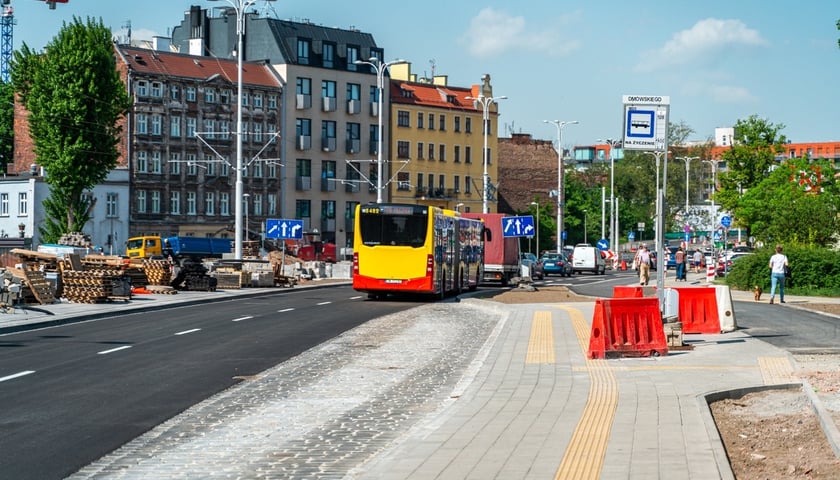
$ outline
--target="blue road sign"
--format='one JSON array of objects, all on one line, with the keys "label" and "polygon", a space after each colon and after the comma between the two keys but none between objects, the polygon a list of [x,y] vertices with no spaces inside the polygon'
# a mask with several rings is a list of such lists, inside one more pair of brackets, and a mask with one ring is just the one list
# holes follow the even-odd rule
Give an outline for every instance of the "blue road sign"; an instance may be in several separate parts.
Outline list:
[{"label": "blue road sign", "polygon": [[731,217],[729,216],[722,216],[720,220],[721,225],[728,228],[731,226]]},{"label": "blue road sign", "polygon": [[635,233],[634,231],[630,231],[628,234],[628,241],[634,241],[635,239]]},{"label": "blue road sign", "polygon": [[503,237],[518,237],[533,236],[536,232],[534,226],[533,216],[514,216],[512,217],[506,217],[502,219]]},{"label": "blue road sign", "polygon": [[596,244],[596,247],[600,250],[605,251],[609,249],[609,241],[606,239],[601,238]]},{"label": "blue road sign", "polygon": [[294,219],[266,219],[266,238],[287,239],[302,239],[303,233],[303,221]]}]

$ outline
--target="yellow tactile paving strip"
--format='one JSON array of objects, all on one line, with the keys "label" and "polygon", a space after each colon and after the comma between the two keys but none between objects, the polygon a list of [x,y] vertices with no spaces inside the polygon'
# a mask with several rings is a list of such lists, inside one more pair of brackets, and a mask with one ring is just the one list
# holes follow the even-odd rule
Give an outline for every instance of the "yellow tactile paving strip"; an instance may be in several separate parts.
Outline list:
[{"label": "yellow tactile paving strip", "polygon": [[526,357],[526,364],[553,364],[555,360],[554,339],[551,312],[547,311],[535,311],[533,317],[531,326],[531,330]]},{"label": "yellow tactile paving strip", "polygon": [[759,357],[758,362],[764,383],[768,385],[776,384],[791,383],[796,381],[793,374],[793,367],[787,357]]},{"label": "yellow tactile paving strip", "polygon": [[[580,419],[556,473],[554,479],[598,479],[602,469],[618,399],[618,385],[611,368],[605,359],[586,359],[586,368],[590,377],[590,388],[589,395]],[[559,305],[557,307],[567,312],[570,317],[584,357],[588,351],[590,329],[580,310]]]}]

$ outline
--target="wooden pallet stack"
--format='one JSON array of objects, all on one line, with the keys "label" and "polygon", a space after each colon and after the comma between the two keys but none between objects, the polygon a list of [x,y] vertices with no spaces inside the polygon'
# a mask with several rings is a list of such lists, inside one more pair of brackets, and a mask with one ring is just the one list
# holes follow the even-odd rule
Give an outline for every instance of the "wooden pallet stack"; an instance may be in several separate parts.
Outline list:
[{"label": "wooden pallet stack", "polygon": [[166,260],[161,260],[143,259],[143,268],[147,281],[147,285],[170,286],[172,279],[172,265],[170,261]]},{"label": "wooden pallet stack", "polygon": [[63,297],[73,303],[101,303],[113,300],[130,300],[130,291],[125,293],[123,272],[119,270],[76,271],[68,269],[62,273],[63,287]]},{"label": "wooden pallet stack", "polygon": [[52,284],[47,280],[44,272],[40,271],[38,266],[31,264],[24,264],[24,269],[10,269],[13,275],[21,279],[25,288],[21,291],[21,298],[24,303],[37,303],[43,305],[51,304],[55,302],[55,290]]}]

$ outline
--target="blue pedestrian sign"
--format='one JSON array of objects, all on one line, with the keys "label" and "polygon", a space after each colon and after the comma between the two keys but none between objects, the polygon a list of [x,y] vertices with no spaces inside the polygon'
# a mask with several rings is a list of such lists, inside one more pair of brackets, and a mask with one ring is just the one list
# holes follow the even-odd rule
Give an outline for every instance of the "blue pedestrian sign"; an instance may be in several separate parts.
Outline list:
[{"label": "blue pedestrian sign", "polygon": [[303,221],[294,219],[266,219],[266,238],[285,239],[302,239],[303,233]]},{"label": "blue pedestrian sign", "polygon": [[605,251],[609,249],[609,241],[606,239],[601,238],[596,244],[596,247],[600,250]]},{"label": "blue pedestrian sign", "polygon": [[506,217],[502,219],[503,237],[519,237],[534,236],[536,232],[534,226],[533,216],[513,216],[511,217]]},{"label": "blue pedestrian sign", "polygon": [[635,233],[634,231],[630,231],[628,234],[628,241],[634,241],[635,239]]},{"label": "blue pedestrian sign", "polygon": [[731,217],[729,216],[722,216],[720,220],[721,225],[727,228],[729,228],[731,225]]}]

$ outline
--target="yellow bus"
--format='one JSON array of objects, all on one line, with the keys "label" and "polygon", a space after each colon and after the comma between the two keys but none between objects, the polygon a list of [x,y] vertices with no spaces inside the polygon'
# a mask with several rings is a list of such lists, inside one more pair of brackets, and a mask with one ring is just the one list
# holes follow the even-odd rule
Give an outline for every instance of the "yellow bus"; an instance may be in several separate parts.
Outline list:
[{"label": "yellow bus", "polygon": [[369,298],[380,298],[390,293],[412,293],[432,295],[441,298],[450,293],[459,293],[464,290],[475,290],[483,275],[484,224],[482,220],[463,218],[458,212],[424,205],[383,203],[360,205],[356,208],[353,253],[353,288],[358,291],[367,292]]}]

